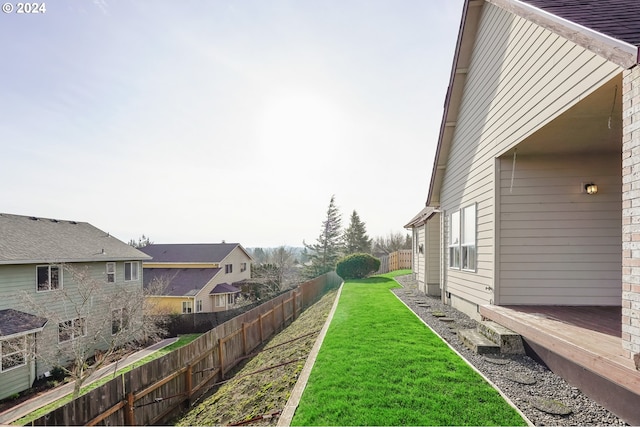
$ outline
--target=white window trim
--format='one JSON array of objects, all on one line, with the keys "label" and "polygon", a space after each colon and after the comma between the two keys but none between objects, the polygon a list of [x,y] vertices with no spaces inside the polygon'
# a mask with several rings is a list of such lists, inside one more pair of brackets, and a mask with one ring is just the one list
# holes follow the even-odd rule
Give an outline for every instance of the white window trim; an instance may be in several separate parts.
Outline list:
[{"label": "white window trim", "polygon": [[[66,321],[59,322],[58,329],[58,343],[65,343],[73,341],[79,338],[87,336],[87,325],[85,317],[77,317],[79,318],[64,320]],[[70,328],[71,336],[69,339],[62,341],[60,339],[60,323],[72,322],[72,324],[81,320],[83,321],[82,328],[80,336],[75,334],[75,328]]]},{"label": "white window trim", "polygon": [[182,301],[182,314],[189,314],[193,313],[193,304],[191,300],[187,300],[189,301]]},{"label": "white window trim", "polygon": [[[115,283],[116,281],[116,263],[114,262],[107,262],[106,265],[106,269],[107,283]],[[111,274],[113,277],[113,281],[109,281],[109,278]],[[111,266],[111,270],[110,272],[110,268]]]},{"label": "white window trim", "polygon": [[[448,263],[449,269],[459,270],[467,272],[477,272],[477,204],[473,203],[453,212],[449,216],[448,249]],[[469,239],[465,232],[465,212],[473,212],[473,234],[472,239]],[[457,242],[452,242],[454,221],[454,216],[457,216],[458,228]],[[468,267],[469,256],[463,256],[465,252],[469,254],[469,248],[473,248],[473,268]],[[454,265],[454,260],[452,256],[452,250],[458,254],[457,265]],[[467,260],[467,266],[465,266],[465,260]]]},{"label": "white window trim", "polygon": [[225,274],[232,274],[233,272],[233,264],[225,264]]},{"label": "white window trim", "polygon": [[[17,337],[0,340],[0,372],[7,372],[18,368],[27,365],[27,336],[25,335],[23,336]],[[3,341],[11,341],[14,340],[22,340],[23,344],[23,348],[19,349],[15,351],[4,354],[2,350],[2,345]],[[18,354],[22,353],[22,364],[17,364],[6,369],[3,368],[3,360],[7,357]]]},{"label": "white window trim", "polygon": [[[61,265],[57,265],[36,265],[36,292],[49,292],[63,289],[63,269]],[[48,289],[40,289],[38,281],[38,270],[45,267],[48,268]],[[52,288],[51,286],[51,268],[58,268],[58,288]]]},{"label": "white window trim", "polygon": [[196,302],[196,312],[199,313],[203,311],[203,301],[200,299],[199,298]]},{"label": "white window trim", "polygon": [[[140,280],[139,279],[139,270],[140,272],[139,263],[136,261],[133,261],[129,262],[125,262],[124,265],[124,269],[125,275],[124,280],[127,282],[131,282]],[[126,275],[127,265],[130,265],[130,273],[131,277],[127,280]],[[133,277],[133,268],[134,264],[136,266],[135,269],[135,277]]]},{"label": "white window trim", "polygon": [[225,307],[226,305],[226,299],[225,294],[216,294],[215,297],[215,306],[218,307]]}]

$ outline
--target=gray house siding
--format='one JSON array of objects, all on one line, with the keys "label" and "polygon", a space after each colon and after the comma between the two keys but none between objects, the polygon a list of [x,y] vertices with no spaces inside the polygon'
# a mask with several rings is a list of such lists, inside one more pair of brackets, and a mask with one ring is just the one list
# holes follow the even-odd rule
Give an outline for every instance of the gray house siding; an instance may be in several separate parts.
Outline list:
[{"label": "gray house siding", "polygon": [[[451,294],[451,302],[455,306],[475,316],[475,306],[495,302],[494,290],[496,277],[495,262],[499,255],[495,253],[495,240],[499,232],[496,228],[496,159],[620,72],[620,67],[593,53],[545,29],[490,4],[484,4],[457,120],[439,198],[444,213],[442,242],[444,291]],[[447,236],[450,214],[473,203],[477,204],[477,271],[469,272],[447,268]]]},{"label": "gray house siding", "polygon": [[[621,274],[622,252],[620,244],[622,233],[620,210],[622,192],[619,155],[601,153],[597,155],[539,156],[519,156],[512,181],[513,164],[511,158],[500,159],[500,212],[499,219],[500,277],[497,302],[504,305],[520,304],[575,305],[621,305]],[[596,196],[586,195],[581,183],[596,182],[600,190]]]}]

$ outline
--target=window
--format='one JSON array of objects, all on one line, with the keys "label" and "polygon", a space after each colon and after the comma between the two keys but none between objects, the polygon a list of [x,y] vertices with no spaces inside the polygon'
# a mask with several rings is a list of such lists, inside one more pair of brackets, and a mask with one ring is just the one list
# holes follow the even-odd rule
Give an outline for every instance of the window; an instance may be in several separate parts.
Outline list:
[{"label": "window", "polygon": [[227,274],[232,273],[233,270],[232,265],[233,264],[225,264],[225,273]]},{"label": "window", "polygon": [[62,272],[60,266],[50,265],[44,266],[37,266],[37,291],[49,291],[63,288],[62,287]]},{"label": "window", "polygon": [[124,266],[125,272],[125,281],[137,281],[138,279],[138,262],[125,262]]},{"label": "window", "polygon": [[64,321],[59,323],[58,339],[60,343],[69,341],[78,338],[87,334],[86,329],[86,322],[84,318],[76,318],[76,319]]},{"label": "window", "polygon": [[230,305],[234,304],[235,300],[235,298],[234,294],[227,294],[227,303]]},{"label": "window", "polygon": [[121,309],[116,309],[112,311],[112,336],[123,330],[126,330],[129,326],[129,318],[128,309],[125,308]]},{"label": "window", "polygon": [[203,310],[202,300],[197,300],[196,303],[196,312],[202,312]]},{"label": "window", "polygon": [[27,345],[26,336],[16,338],[8,339],[0,341],[0,373],[26,364],[26,355]]},{"label": "window", "polygon": [[241,263],[240,266],[240,272],[243,272],[247,270],[247,263]]},{"label": "window", "polygon": [[460,268],[460,212],[458,211],[450,214],[449,233],[449,241],[448,245],[449,249],[449,268]]},{"label": "window", "polygon": [[116,266],[114,262],[108,262],[107,264],[106,262],[106,267],[107,283],[115,283],[116,273]]},{"label": "window", "polygon": [[474,271],[476,270],[476,261],[477,257],[476,248],[476,205],[474,204],[463,209],[462,214],[461,253],[461,257],[462,269]]},{"label": "window", "polygon": [[215,306],[218,307],[224,307],[225,305],[225,295],[215,295]]},{"label": "window", "polygon": [[449,228],[449,240],[448,244],[449,250],[449,267],[459,269],[470,271],[475,271],[477,258],[476,241],[476,204],[473,204],[451,214]]},{"label": "window", "polygon": [[185,314],[192,313],[192,301],[183,301],[182,304],[182,313]]}]

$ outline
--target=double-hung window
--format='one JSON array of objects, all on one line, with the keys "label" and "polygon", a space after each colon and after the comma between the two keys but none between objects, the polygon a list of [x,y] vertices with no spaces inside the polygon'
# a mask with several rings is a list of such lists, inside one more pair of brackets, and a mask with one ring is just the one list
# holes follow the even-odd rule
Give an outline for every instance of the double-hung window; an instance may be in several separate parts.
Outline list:
[{"label": "double-hung window", "polygon": [[449,255],[449,267],[455,269],[460,269],[468,271],[476,271],[477,259],[476,220],[476,204],[473,204],[458,211],[451,213],[449,217],[449,237],[448,241]]},{"label": "double-hung window", "polygon": [[233,272],[233,265],[231,264],[225,264],[225,274],[228,274]]},{"label": "double-hung window", "polygon": [[54,265],[43,265],[35,267],[37,268],[36,276],[37,286],[37,292],[44,291],[49,291],[59,289],[61,289],[63,284],[62,277],[62,270],[60,266]]},{"label": "double-hung window", "polygon": [[85,318],[76,318],[76,319],[64,321],[59,323],[58,337],[59,343],[70,341],[83,336],[87,336],[86,323]]},{"label": "double-hung window", "polygon": [[22,336],[22,337],[7,339],[0,341],[0,372],[2,372],[25,365],[27,359],[26,355],[27,349],[27,336]]},{"label": "double-hung window", "polygon": [[192,301],[183,301],[182,304],[182,313],[185,314],[192,313]]},{"label": "double-hung window", "polygon": [[125,262],[124,265],[124,269],[125,281],[137,281],[138,279],[138,269],[139,265],[138,262]]},{"label": "double-hung window", "polygon": [[201,312],[203,311],[203,301],[200,299],[196,301],[196,312],[200,313]]},{"label": "double-hung window", "polygon": [[115,262],[106,262],[106,267],[107,283],[114,283],[116,278],[116,266]]}]

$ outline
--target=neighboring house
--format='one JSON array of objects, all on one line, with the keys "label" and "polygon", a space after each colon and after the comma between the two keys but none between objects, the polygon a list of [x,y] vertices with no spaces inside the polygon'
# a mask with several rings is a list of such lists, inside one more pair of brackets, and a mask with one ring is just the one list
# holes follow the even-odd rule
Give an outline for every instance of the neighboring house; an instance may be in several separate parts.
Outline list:
[{"label": "neighboring house", "polygon": [[425,207],[407,224],[404,227],[412,230],[412,240],[413,244],[412,257],[412,268],[414,276],[418,283],[418,290],[432,296],[440,296],[440,218],[439,211],[431,207]]},{"label": "neighboring house", "polygon": [[[34,380],[53,368],[50,358],[47,362],[38,356],[46,348],[64,348],[74,345],[85,336],[96,333],[95,325],[86,318],[101,307],[82,306],[90,311],[78,310],[81,298],[78,294],[78,286],[72,274],[67,274],[68,268],[86,271],[93,280],[105,284],[101,295],[108,295],[121,287],[142,289],[142,269],[139,262],[149,257],[143,253],[85,222],[68,221],[6,214],[0,214],[0,400],[31,387]],[[50,319],[40,316],[41,311],[32,305],[37,303],[56,316]],[[75,336],[67,324],[77,326]],[[109,323],[105,336],[111,336]],[[67,360],[59,360],[55,363],[64,364]],[[111,314],[107,318],[111,322]]]},{"label": "neighboring house", "polygon": [[[640,143],[640,2],[636,0],[466,0],[448,89],[426,206],[440,210],[442,218],[428,217],[426,225],[440,223],[440,285],[443,300],[476,319],[493,316],[499,307],[530,307],[529,316],[542,323],[535,307],[609,307],[619,318],[617,336],[610,338],[619,345],[606,356],[598,356],[611,336],[602,334],[592,354],[568,352],[561,357],[585,360],[575,372],[597,371],[600,376],[622,385],[611,400],[640,399],[640,367]],[[541,335],[528,337],[532,341],[546,339]],[[640,420],[639,411],[626,419]],[[596,326],[604,319],[594,319]]]},{"label": "neighboring house", "polygon": [[219,244],[154,244],[139,248],[154,259],[143,264],[145,275],[145,285],[154,296],[156,311],[172,313],[212,312],[223,311],[233,308],[242,283],[251,277],[251,255],[238,243],[223,243]]}]

